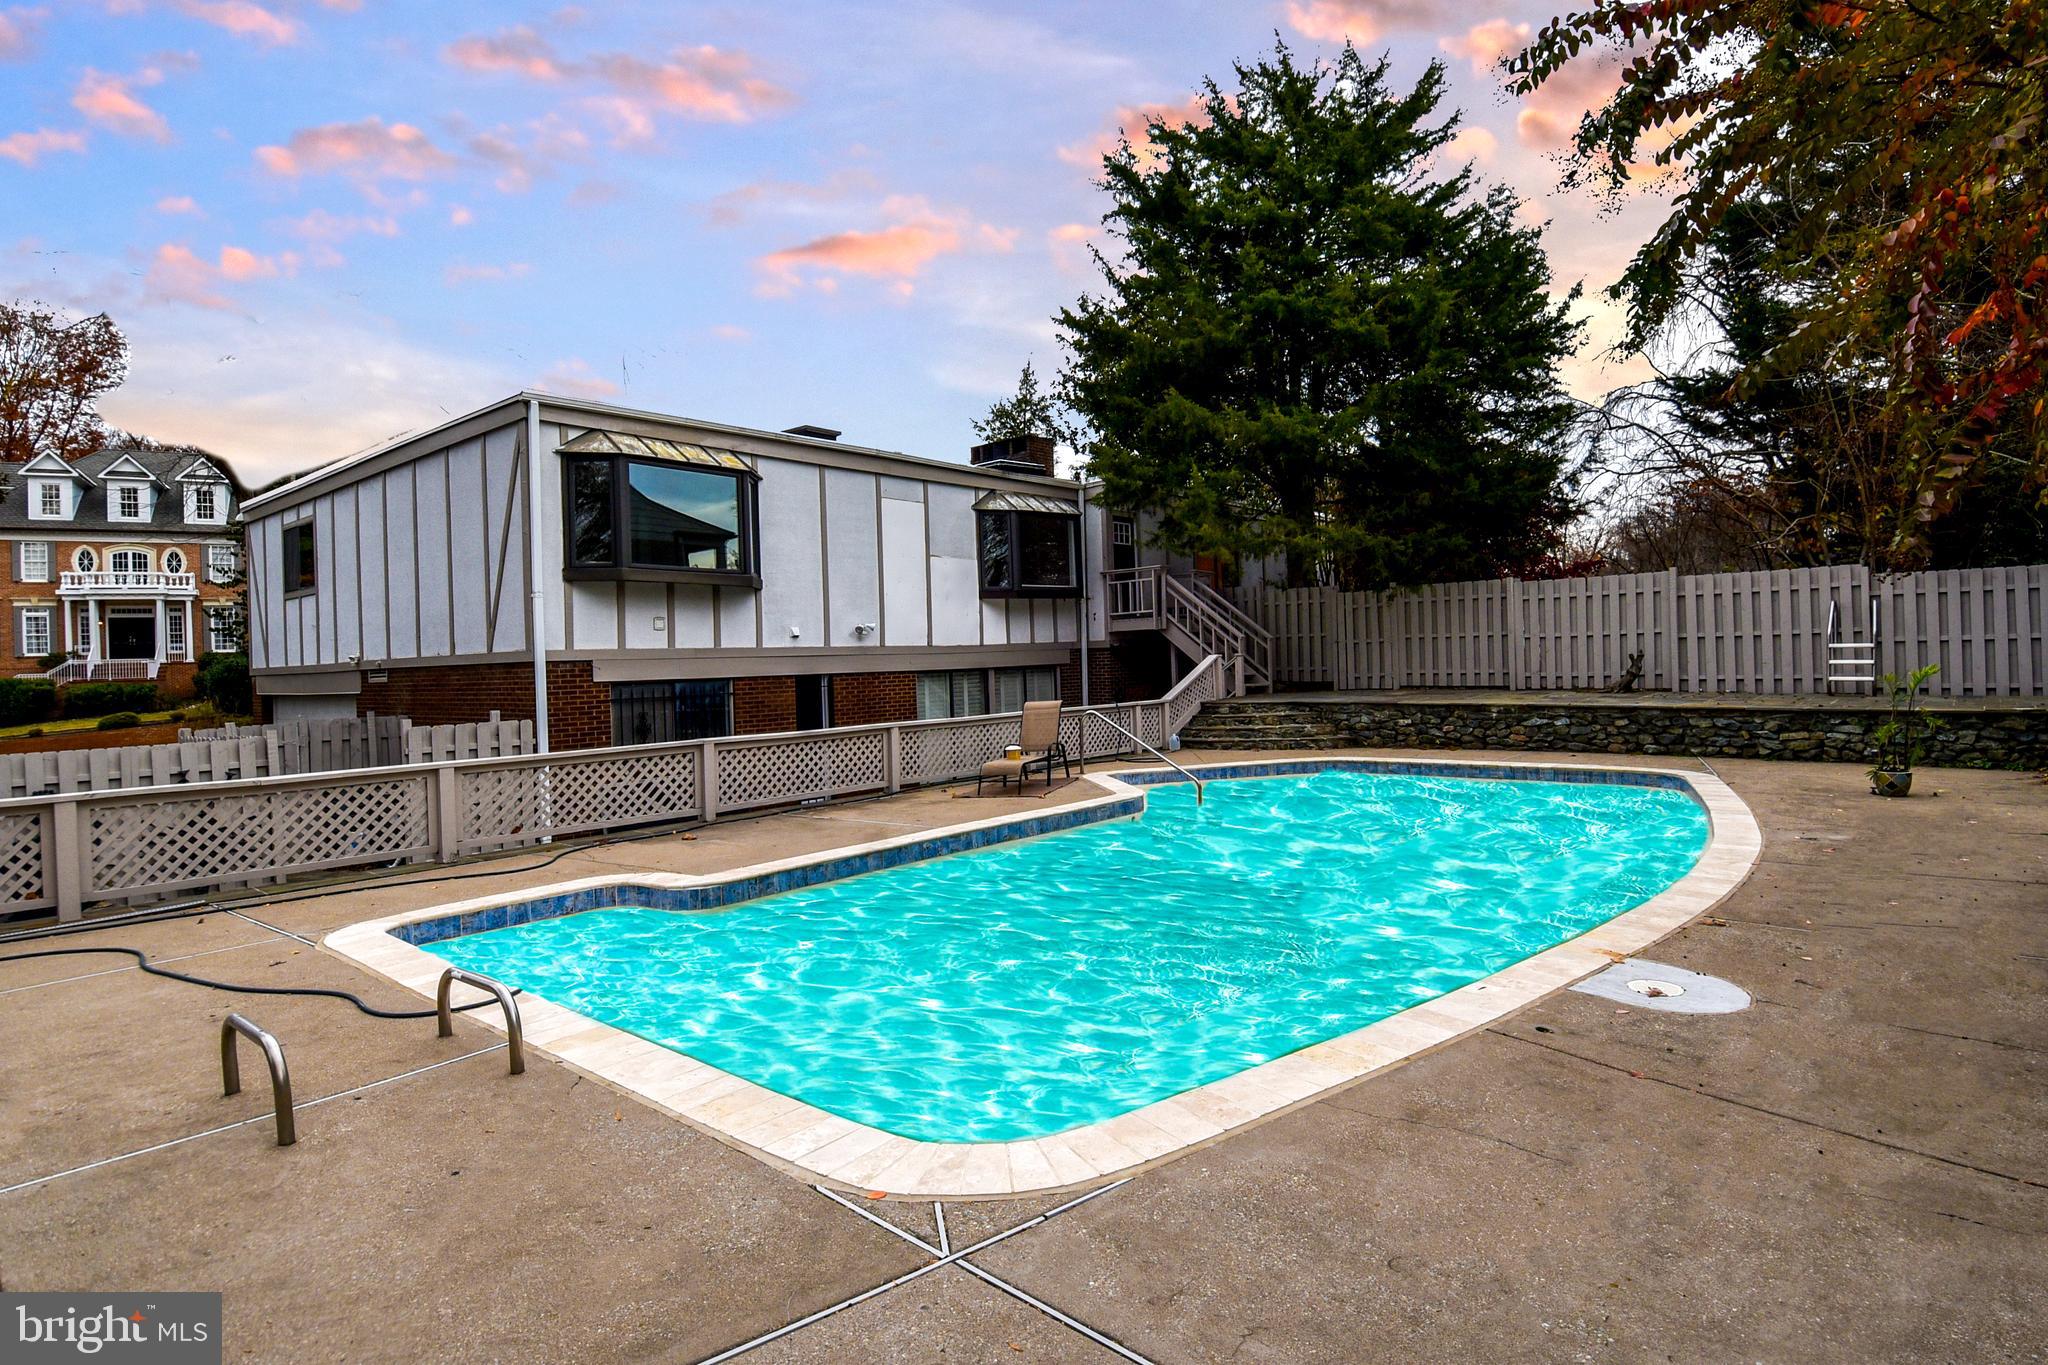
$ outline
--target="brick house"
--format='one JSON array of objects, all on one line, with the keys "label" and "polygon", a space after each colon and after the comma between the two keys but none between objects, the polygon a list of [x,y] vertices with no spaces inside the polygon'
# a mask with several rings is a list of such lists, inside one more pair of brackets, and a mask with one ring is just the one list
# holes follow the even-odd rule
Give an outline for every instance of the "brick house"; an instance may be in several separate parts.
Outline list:
[{"label": "brick house", "polygon": [[[1090,700],[1157,696],[1192,645],[1109,627],[1099,580],[1114,538],[1132,540],[1071,480],[1055,477],[1051,442],[1037,437],[976,447],[964,463],[854,446],[826,428],[751,429],[543,394],[522,394],[308,475],[248,501],[251,675],[272,718],[401,713],[428,725],[534,715],[557,749],[944,717],[1014,709],[1029,698],[1082,699],[1083,629],[1087,629]],[[547,677],[543,704],[536,705],[536,673]]]},{"label": "brick house", "polygon": [[242,556],[236,483],[220,463],[192,453],[112,447],[69,462],[47,455],[0,467],[0,535],[7,543],[0,569],[0,655],[12,675],[47,672],[46,655],[72,655],[59,680],[150,679],[171,697],[191,694],[199,655],[231,644],[238,631]]}]

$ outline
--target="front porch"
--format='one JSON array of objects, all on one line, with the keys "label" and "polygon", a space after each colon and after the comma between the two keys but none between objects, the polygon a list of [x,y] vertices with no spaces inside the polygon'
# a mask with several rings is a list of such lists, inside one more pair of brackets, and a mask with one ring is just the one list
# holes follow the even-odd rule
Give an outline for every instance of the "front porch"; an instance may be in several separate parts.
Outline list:
[{"label": "front porch", "polygon": [[196,610],[196,576],[190,573],[103,571],[63,573],[58,584],[63,650],[72,657],[46,675],[58,682],[155,679],[165,664],[194,662],[199,621]]}]

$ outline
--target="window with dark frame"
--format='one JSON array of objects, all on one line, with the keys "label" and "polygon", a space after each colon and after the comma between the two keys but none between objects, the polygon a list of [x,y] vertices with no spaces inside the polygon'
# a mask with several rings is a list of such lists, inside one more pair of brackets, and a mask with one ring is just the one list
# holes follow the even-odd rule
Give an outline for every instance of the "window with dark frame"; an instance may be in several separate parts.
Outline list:
[{"label": "window with dark frame", "polygon": [[567,577],[758,583],[755,477],[746,472],[614,455],[573,457],[565,460],[565,529]]},{"label": "window with dark frame", "polygon": [[1076,571],[1076,517],[1056,514],[1018,511],[982,511],[977,514],[980,584],[982,597],[1069,597],[1078,595],[1079,587]]},{"label": "window with dark frame", "polygon": [[317,564],[314,525],[310,520],[283,527],[282,536],[282,561],[284,589],[287,595],[313,591],[317,584]]},{"label": "window with dark frame", "polygon": [[614,745],[665,743],[723,736],[732,733],[730,680],[687,680],[613,684],[612,689],[612,724]]}]

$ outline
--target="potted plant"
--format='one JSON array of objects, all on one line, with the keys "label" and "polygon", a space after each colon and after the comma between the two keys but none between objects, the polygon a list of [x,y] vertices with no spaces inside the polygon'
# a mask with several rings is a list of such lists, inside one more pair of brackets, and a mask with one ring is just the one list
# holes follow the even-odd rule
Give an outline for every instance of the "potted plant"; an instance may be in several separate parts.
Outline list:
[{"label": "potted plant", "polygon": [[1906,797],[1910,793],[1913,765],[1923,754],[1925,736],[1940,728],[1944,722],[1920,708],[1920,690],[1938,671],[1938,666],[1930,664],[1915,670],[1903,679],[1894,674],[1885,674],[1878,682],[1888,695],[1889,713],[1872,734],[1877,747],[1876,759],[1869,772],[1873,794],[1892,797]]}]

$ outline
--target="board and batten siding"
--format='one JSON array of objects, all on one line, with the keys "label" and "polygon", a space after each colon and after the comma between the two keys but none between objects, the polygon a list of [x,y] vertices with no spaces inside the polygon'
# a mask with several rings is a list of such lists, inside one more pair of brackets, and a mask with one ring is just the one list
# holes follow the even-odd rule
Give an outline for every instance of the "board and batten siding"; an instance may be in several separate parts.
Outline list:
[{"label": "board and batten siding", "polygon": [[[519,427],[514,423],[351,483],[294,507],[250,520],[252,666],[259,669],[346,667],[356,662],[522,654],[526,649],[525,484]],[[316,529],[316,587],[307,594],[284,593],[283,538],[285,527],[310,520]]]},{"label": "board and batten siding", "polygon": [[[538,560],[549,652],[568,657],[653,655],[671,651],[894,648],[1071,644],[1077,642],[1077,608],[1073,601],[983,601],[979,595],[974,504],[983,489],[939,480],[844,469],[765,454],[751,456],[759,476],[761,589],[661,583],[563,582],[562,485],[554,450],[589,427],[543,421]],[[472,661],[526,657],[528,532],[522,424],[515,422],[356,481],[295,507],[251,520],[253,666],[262,669],[368,666],[445,658]],[[287,597],[282,588],[283,528],[309,516],[317,527],[319,580],[314,592]]]}]

